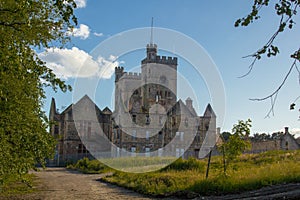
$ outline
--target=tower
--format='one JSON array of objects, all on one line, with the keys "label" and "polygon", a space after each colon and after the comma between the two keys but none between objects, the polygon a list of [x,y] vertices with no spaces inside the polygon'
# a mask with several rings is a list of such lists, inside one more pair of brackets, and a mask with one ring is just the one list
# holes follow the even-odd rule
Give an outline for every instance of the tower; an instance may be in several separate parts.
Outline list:
[{"label": "tower", "polygon": [[151,107],[151,105],[159,103],[160,105],[164,106],[166,110],[170,109],[176,102],[177,98],[177,57],[171,57],[161,56],[157,55],[157,45],[152,43],[147,45],[146,58],[141,61],[142,81],[144,85],[142,88],[143,107],[147,110]]}]

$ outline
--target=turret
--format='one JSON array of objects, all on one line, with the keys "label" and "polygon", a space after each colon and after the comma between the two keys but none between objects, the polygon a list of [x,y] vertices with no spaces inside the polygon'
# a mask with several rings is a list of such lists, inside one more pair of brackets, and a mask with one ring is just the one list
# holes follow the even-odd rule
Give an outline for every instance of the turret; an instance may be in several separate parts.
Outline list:
[{"label": "turret", "polygon": [[151,44],[147,44],[147,57],[141,61],[141,64],[153,63],[164,64],[171,66],[175,69],[177,69],[177,57],[173,57],[159,56],[157,54],[157,45],[155,44],[149,43]]},{"label": "turret", "polygon": [[115,67],[115,82],[118,82],[121,77],[123,76],[124,72],[124,67]]},{"label": "turret", "polygon": [[150,60],[155,60],[157,53],[157,45],[155,44],[150,43],[152,44],[147,44],[147,59]]}]

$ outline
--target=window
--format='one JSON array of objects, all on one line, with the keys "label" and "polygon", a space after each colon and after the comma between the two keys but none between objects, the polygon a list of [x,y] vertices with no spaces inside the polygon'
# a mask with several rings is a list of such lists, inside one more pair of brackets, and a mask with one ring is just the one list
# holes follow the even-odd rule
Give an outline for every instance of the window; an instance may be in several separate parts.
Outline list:
[{"label": "window", "polygon": [[121,148],[117,147],[117,157],[120,157],[120,149]]},{"label": "window", "polygon": [[78,148],[78,153],[82,153],[83,146],[82,148],[83,145],[81,144],[79,144],[77,148]]},{"label": "window", "polygon": [[136,147],[131,147],[131,151],[132,153],[136,152]]},{"label": "window", "polygon": [[68,120],[72,120],[72,111],[69,111],[68,114]]},{"label": "window", "polygon": [[135,157],[133,156],[135,156],[136,148],[137,147],[131,147],[131,156]]},{"label": "window", "polygon": [[54,134],[59,134],[59,127],[60,126],[56,125],[54,127]]},{"label": "window", "polygon": [[205,130],[208,131],[209,129],[209,125],[207,123],[205,126]]},{"label": "window", "polygon": [[163,139],[163,135],[161,131],[160,131],[158,135],[160,141],[161,140]]},{"label": "window", "polygon": [[150,132],[148,131],[146,131],[146,140],[150,140],[149,139]]},{"label": "window", "polygon": [[150,148],[148,147],[146,147],[145,150],[146,153],[145,154],[146,157],[149,157],[150,155]]},{"label": "window", "polygon": [[180,154],[183,159],[184,157],[184,152],[185,152],[183,148],[181,149],[180,150]]},{"label": "window", "polygon": [[151,120],[150,119],[149,115],[146,115],[146,125],[149,125]]},{"label": "window", "polygon": [[180,132],[180,141],[183,141],[184,139],[184,132]]},{"label": "window", "polygon": [[120,139],[120,130],[119,129],[115,129],[113,130],[114,134],[114,138],[116,139]]},{"label": "window", "polygon": [[181,142],[182,141],[184,140],[184,132],[176,132],[176,137],[178,138],[179,136]]},{"label": "window", "polygon": [[161,157],[162,156],[163,150],[164,149],[160,148],[158,150],[158,156]]},{"label": "window", "polygon": [[132,122],[135,123],[136,123],[136,115],[132,115]]},{"label": "window", "polygon": [[159,125],[162,125],[163,123],[163,116],[159,116]]},{"label": "window", "polygon": [[132,140],[136,140],[136,130],[133,130],[132,135]]},{"label": "window", "polygon": [[158,103],[159,99],[159,95],[157,93],[155,99],[156,103]]},{"label": "window", "polygon": [[178,148],[176,148],[176,158],[179,158],[180,156],[180,149]]},{"label": "window", "polygon": [[185,121],[185,125],[187,128],[188,124],[188,118],[186,116]]}]

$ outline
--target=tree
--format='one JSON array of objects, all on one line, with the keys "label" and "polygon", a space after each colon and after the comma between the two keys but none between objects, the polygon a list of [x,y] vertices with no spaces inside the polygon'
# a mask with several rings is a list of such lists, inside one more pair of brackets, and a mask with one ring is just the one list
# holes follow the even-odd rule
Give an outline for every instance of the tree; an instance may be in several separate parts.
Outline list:
[{"label": "tree", "polygon": [[50,86],[56,91],[59,87],[62,91],[66,91],[71,88],[55,76],[51,69],[47,68],[43,62],[38,58],[36,53],[32,48],[46,48],[51,46],[53,42],[62,46],[70,39],[66,34],[77,22],[72,10],[77,6],[73,0],[18,0],[14,1],[0,0],[0,78],[0,182],[0,186],[12,177],[20,178],[38,163],[44,165],[45,159],[53,155],[55,145],[55,141],[47,131],[48,122],[42,108],[45,97],[44,86]]},{"label": "tree", "polygon": [[231,133],[229,132],[222,132],[221,137],[222,137],[224,141],[228,141],[231,135]]},{"label": "tree", "polygon": [[233,125],[232,132],[232,133],[229,138],[228,141],[224,142],[219,148],[223,155],[223,162],[224,172],[226,175],[226,170],[228,166],[234,159],[241,154],[250,147],[251,143],[247,140],[250,134],[251,120],[249,119],[246,121],[240,120],[239,119],[238,124]]},{"label": "tree", "polygon": [[[293,29],[295,24],[295,18],[300,4],[300,0],[277,0],[275,3],[275,11],[279,18],[279,23],[277,28],[273,35],[269,39],[264,45],[255,52],[245,57],[250,57],[253,59],[249,67],[249,71],[241,77],[247,76],[252,70],[257,60],[261,59],[264,54],[268,57],[276,56],[280,52],[278,46],[274,45],[274,42],[277,36],[288,28],[289,29]],[[267,118],[272,112],[274,115],[274,108],[278,93],[282,87],[285,83],[294,68],[295,68],[300,75],[300,71],[297,65],[300,60],[300,48],[295,50],[290,56],[293,60],[291,65],[288,71],[283,80],[276,90],[269,95],[262,98],[254,98],[250,100],[257,101],[262,101],[270,99],[271,103],[271,107],[267,115]],[[256,20],[260,19],[260,10],[264,7],[270,6],[270,0],[254,0],[251,12],[246,16],[237,20],[235,23],[235,27],[242,26],[247,26],[252,23]],[[300,96],[290,104],[290,109],[293,110],[296,104],[295,103],[300,97]]]},{"label": "tree", "polygon": [[251,138],[251,140],[256,141],[264,141],[271,140],[272,139],[270,135],[265,133],[255,133]]}]

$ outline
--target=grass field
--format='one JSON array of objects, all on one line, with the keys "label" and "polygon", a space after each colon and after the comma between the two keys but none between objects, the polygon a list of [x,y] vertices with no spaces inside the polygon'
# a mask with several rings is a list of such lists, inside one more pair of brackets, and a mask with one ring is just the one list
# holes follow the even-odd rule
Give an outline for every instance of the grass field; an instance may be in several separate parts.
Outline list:
[{"label": "grass field", "polygon": [[[179,191],[186,191],[198,193],[202,195],[215,195],[240,192],[250,190],[257,189],[265,186],[283,183],[300,182],[300,151],[271,151],[258,154],[245,154],[240,156],[228,166],[226,176],[223,171],[222,157],[216,156],[212,157],[209,175],[208,179],[205,178],[207,159],[201,160],[192,159],[184,160],[180,159],[168,166],[155,172],[143,173],[129,173],[117,171],[105,166],[96,160],[90,161],[86,159],[78,162],[77,164],[69,167],[78,169],[86,173],[92,173],[113,172],[112,176],[106,177],[102,180],[125,187],[144,194],[148,194],[156,196],[167,196],[175,193]],[[129,158],[128,163],[132,162],[133,158]],[[153,159],[151,158],[143,158],[146,159]],[[152,162],[143,160],[145,162]]]}]

